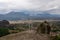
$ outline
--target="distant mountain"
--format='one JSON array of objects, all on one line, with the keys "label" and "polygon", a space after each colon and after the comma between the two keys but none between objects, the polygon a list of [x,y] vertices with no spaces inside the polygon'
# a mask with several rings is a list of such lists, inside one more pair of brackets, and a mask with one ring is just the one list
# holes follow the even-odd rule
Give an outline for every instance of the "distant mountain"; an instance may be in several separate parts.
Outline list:
[{"label": "distant mountain", "polygon": [[45,11],[45,12],[53,14],[54,14],[58,15],[56,14],[60,15],[60,9],[51,9],[53,10],[49,10]]},{"label": "distant mountain", "polygon": [[0,14],[0,20],[31,20],[29,19],[36,20],[40,20],[49,19],[60,20],[60,15],[52,14],[51,14],[48,12],[26,12],[28,11],[24,12],[15,12],[13,11],[7,14],[2,15],[4,14]]}]

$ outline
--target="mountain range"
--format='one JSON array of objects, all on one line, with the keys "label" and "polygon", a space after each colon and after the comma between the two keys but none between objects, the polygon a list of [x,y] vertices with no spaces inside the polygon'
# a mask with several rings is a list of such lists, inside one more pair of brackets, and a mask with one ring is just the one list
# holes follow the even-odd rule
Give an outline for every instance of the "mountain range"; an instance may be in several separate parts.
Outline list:
[{"label": "mountain range", "polygon": [[56,20],[60,20],[60,15],[52,14],[49,13],[51,12],[45,12],[47,11],[42,12],[38,11],[38,12],[31,11],[33,12],[29,11],[23,11],[25,12],[21,11],[23,12],[19,12],[12,11],[12,12],[7,13],[9,14],[0,14],[0,20],[42,20],[49,19]]}]

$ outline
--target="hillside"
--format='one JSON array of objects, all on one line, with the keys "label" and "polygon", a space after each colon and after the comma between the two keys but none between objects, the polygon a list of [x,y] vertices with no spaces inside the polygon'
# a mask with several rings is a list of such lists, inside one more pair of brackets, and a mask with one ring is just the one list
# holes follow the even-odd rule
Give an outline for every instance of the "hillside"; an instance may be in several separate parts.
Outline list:
[{"label": "hillside", "polygon": [[11,34],[0,38],[0,40],[49,40],[49,39],[47,35],[42,35],[36,34],[34,30],[30,30],[26,31],[14,34]]}]

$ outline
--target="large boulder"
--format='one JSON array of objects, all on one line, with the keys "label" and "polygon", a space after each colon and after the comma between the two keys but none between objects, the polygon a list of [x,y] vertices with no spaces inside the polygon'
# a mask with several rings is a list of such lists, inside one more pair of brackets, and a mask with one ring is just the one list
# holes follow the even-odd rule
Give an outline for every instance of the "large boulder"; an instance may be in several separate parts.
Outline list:
[{"label": "large boulder", "polygon": [[45,21],[39,25],[37,29],[37,33],[47,34],[51,34],[50,33],[51,28],[48,22],[46,21]]},{"label": "large boulder", "polygon": [[0,21],[0,27],[9,27],[9,23],[10,25],[9,21],[5,20],[1,20],[3,21]]}]

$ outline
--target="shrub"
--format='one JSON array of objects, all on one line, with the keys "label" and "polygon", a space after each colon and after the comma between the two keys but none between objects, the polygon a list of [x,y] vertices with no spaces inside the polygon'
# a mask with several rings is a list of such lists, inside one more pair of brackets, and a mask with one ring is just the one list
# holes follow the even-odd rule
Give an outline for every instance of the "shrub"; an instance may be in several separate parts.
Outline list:
[{"label": "shrub", "polygon": [[60,35],[55,35],[57,36],[51,36],[51,40],[60,40]]},{"label": "shrub", "polygon": [[9,30],[6,28],[0,28],[0,37],[3,36],[8,35],[9,34]]},{"label": "shrub", "polygon": [[56,39],[59,40],[60,40],[60,34],[59,37],[58,35]]}]

